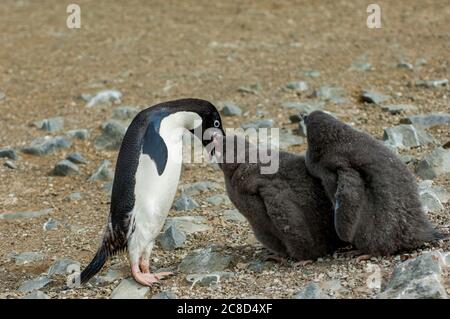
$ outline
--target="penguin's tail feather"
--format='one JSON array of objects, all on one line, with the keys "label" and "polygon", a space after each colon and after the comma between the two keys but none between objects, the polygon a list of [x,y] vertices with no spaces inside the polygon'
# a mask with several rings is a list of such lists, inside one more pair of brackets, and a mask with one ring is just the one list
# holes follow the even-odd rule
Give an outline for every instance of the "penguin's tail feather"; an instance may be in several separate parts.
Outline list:
[{"label": "penguin's tail feather", "polygon": [[109,255],[108,250],[106,246],[103,241],[101,246],[98,250],[94,257],[87,267],[82,271],[80,280],[81,284],[83,284],[90,280],[95,274],[99,272],[106,262]]}]

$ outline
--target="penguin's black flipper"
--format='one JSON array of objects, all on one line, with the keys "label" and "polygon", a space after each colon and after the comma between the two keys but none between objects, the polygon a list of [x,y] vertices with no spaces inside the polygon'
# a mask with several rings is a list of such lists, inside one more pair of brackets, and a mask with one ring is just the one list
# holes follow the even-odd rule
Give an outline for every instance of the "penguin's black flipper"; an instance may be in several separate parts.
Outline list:
[{"label": "penguin's black flipper", "polygon": [[81,284],[83,284],[90,280],[95,274],[99,272],[105,263],[108,257],[108,253],[105,245],[102,245],[99,249],[94,257],[87,267],[82,271],[80,280]]},{"label": "penguin's black flipper", "polygon": [[160,120],[158,116],[153,116],[157,118],[155,119],[153,118],[149,123],[143,142],[143,153],[149,155],[150,158],[155,162],[157,169],[159,175],[162,175],[165,169],[167,163],[168,155],[168,150],[166,145],[163,139],[159,134],[159,130]]},{"label": "penguin's black flipper", "polygon": [[361,214],[361,206],[364,201],[364,182],[358,172],[352,169],[347,168],[344,170],[338,170],[337,173],[338,176],[337,181],[337,188],[335,196],[334,221],[336,231],[341,240],[352,242]]}]

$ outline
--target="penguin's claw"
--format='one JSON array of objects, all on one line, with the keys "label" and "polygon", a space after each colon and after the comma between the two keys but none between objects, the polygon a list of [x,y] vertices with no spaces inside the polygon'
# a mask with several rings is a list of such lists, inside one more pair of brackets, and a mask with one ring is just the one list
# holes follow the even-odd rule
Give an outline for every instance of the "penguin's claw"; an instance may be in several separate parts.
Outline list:
[{"label": "penguin's claw", "polygon": [[136,269],[132,269],[132,275],[136,282],[140,283],[141,285],[150,286],[156,284],[162,279],[173,274],[173,273],[169,272],[165,272],[155,273],[153,274],[149,272],[146,273]]}]

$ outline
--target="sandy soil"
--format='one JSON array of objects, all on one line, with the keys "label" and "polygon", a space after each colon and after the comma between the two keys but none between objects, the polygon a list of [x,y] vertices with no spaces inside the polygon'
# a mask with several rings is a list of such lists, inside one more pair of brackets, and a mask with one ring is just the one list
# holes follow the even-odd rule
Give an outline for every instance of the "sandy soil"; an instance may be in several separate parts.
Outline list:
[{"label": "sandy soil", "polygon": [[[223,118],[226,127],[236,127],[257,117],[256,109],[267,111],[277,127],[296,128],[288,122],[291,113],[280,107],[282,102],[311,100],[312,90],[322,85],[339,85],[347,90],[349,102],[341,105],[327,103],[325,109],[335,113],[343,120],[381,139],[384,128],[398,124],[401,117],[388,114],[378,107],[362,103],[359,98],[362,89],[371,89],[393,96],[392,103],[417,105],[417,114],[449,110],[448,87],[428,89],[411,85],[418,79],[449,78],[450,2],[443,0],[381,1],[383,25],[381,29],[367,29],[366,22],[368,1],[269,1],[245,2],[232,0],[224,2],[198,1],[96,1],[78,0],[82,13],[82,29],[71,30],[66,27],[66,2],[53,0],[28,1],[3,0],[0,5],[0,90],[7,95],[0,103],[0,146],[22,147],[45,133],[29,125],[33,121],[55,116],[63,116],[66,122],[65,129],[91,128],[91,138],[87,141],[76,141],[70,149],[43,157],[21,154],[15,170],[0,167],[0,212],[54,208],[51,217],[66,224],[53,231],[44,231],[42,226],[49,216],[26,220],[0,221],[0,296],[4,298],[22,296],[15,291],[24,280],[34,278],[46,271],[55,259],[68,256],[86,265],[96,250],[109,208],[109,196],[102,188],[102,183],[88,183],[87,178],[104,158],[115,163],[117,152],[96,151],[92,139],[100,133],[99,125],[112,116],[112,108],[85,108],[85,102],[78,98],[81,93],[93,93],[106,88],[116,88],[124,94],[123,104],[143,108],[162,101],[185,97],[203,98],[215,102],[230,100],[241,106],[245,112],[242,117]],[[214,230],[189,236],[187,246],[174,252],[166,252],[157,247],[152,257],[154,268],[175,268],[187,252],[215,243],[234,256],[230,270],[236,273],[235,277],[214,288],[190,287],[183,275],[177,275],[150,289],[149,296],[163,290],[173,291],[180,297],[213,298],[290,297],[307,282],[339,279],[348,290],[345,297],[370,297],[374,294],[366,286],[366,263],[356,264],[349,258],[328,257],[302,268],[275,264],[260,274],[245,269],[246,264],[258,258],[261,247],[256,243],[248,226],[224,221],[221,213],[232,206],[213,207],[203,200],[213,192],[196,197],[203,207],[188,214],[205,216]],[[108,297],[118,283],[61,292],[63,277],[42,289],[52,297]],[[71,151],[80,151],[90,162],[80,167],[83,174],[73,177],[51,177],[48,172]],[[224,184],[221,174],[205,164],[191,164],[184,169],[181,183],[210,180]],[[6,256],[13,251],[40,251],[46,255],[44,261],[19,267]],[[310,90],[301,94],[279,89],[290,81],[307,80]],[[439,146],[450,140],[449,126],[441,126],[430,130]],[[388,277],[398,258],[392,256],[371,261],[382,267],[384,278]],[[374,69],[368,73],[350,70],[352,62],[363,56],[373,65]],[[450,224],[450,206],[446,205],[444,212],[430,216],[441,227]],[[421,57],[428,63],[411,71],[397,68],[397,62],[404,60],[414,64]],[[263,89],[257,94],[240,93],[238,86],[260,83]],[[71,192],[82,192],[85,196],[77,203],[62,200]],[[450,188],[450,174],[436,178],[436,184]],[[419,158],[433,147],[424,147],[406,152]],[[306,78],[303,73],[309,70],[320,70],[320,78]],[[118,256],[111,262],[126,269],[126,257]],[[289,149],[297,153],[306,149],[304,145]],[[170,216],[186,215],[172,210]]]}]

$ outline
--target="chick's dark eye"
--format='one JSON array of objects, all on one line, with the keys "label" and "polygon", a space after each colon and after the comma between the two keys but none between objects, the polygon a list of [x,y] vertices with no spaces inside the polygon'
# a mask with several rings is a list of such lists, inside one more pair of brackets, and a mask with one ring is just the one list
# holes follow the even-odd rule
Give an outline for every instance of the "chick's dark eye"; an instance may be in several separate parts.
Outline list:
[{"label": "chick's dark eye", "polygon": [[220,126],[220,122],[217,120],[215,120],[214,123],[214,127],[218,128]]}]

